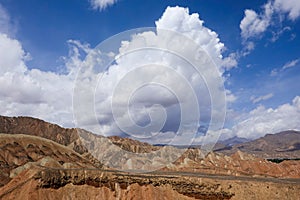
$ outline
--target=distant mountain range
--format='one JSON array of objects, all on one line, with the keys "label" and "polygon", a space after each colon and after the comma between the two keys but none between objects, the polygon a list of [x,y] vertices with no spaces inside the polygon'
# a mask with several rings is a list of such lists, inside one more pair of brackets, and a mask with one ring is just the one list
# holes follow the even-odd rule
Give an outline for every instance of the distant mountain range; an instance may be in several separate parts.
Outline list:
[{"label": "distant mountain range", "polygon": [[[215,144],[213,151],[227,155],[231,155],[238,151],[244,152],[259,157],[266,159],[300,159],[300,131],[291,130],[287,130],[279,133],[267,134],[263,137],[253,140],[248,139],[239,137],[236,136],[223,141],[219,141],[219,142]],[[184,148],[192,148],[196,149],[202,147],[199,145],[182,145],[180,146],[174,146],[174,147],[183,149]],[[153,146],[165,146],[167,145],[161,144],[157,144]]]},{"label": "distant mountain range", "polygon": [[300,131],[289,130],[278,133],[274,134],[268,134],[258,139],[251,141],[241,141],[243,140],[233,138],[232,141],[236,141],[236,143],[230,146],[231,142],[227,142],[223,145],[219,145],[215,148],[215,152],[218,152],[226,154],[232,154],[238,150],[261,157],[268,159],[271,158],[300,158]]},{"label": "distant mountain range", "polygon": [[218,143],[225,145],[226,147],[235,145],[243,143],[248,142],[251,140],[249,139],[243,138],[235,136],[236,137],[233,137],[223,141],[221,141]]}]

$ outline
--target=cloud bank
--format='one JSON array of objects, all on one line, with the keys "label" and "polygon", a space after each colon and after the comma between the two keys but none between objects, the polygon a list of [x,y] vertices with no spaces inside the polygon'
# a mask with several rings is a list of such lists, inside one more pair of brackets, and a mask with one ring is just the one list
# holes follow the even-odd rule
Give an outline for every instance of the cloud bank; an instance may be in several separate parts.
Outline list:
[{"label": "cloud bank", "polygon": [[53,73],[54,72],[46,72],[36,69],[29,70],[26,65],[27,55],[19,41],[10,38],[4,34],[0,34],[0,97],[0,114],[12,116],[21,115],[26,115],[36,117],[66,126],[72,126],[72,109],[71,105],[72,99],[72,89],[73,85],[72,81],[74,78],[71,73],[66,75]]},{"label": "cloud bank", "polygon": [[281,105],[274,109],[270,108],[266,108],[263,106],[259,106],[253,110],[247,115],[246,119],[238,123],[232,129],[232,135],[236,135],[240,137],[255,139],[263,136],[266,134],[279,133],[277,132],[288,130],[300,130],[300,125],[299,121],[300,117],[300,96],[296,96],[291,103]]}]

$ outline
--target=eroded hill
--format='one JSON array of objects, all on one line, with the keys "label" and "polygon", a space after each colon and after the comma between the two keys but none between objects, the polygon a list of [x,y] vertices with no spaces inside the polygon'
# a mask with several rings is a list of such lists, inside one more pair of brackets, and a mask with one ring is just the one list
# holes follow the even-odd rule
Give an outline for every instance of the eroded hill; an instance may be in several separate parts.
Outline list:
[{"label": "eroded hill", "polygon": [[[183,151],[174,147],[158,147],[130,139],[115,137],[105,138],[80,129],[66,129],[37,119],[26,117],[0,117],[0,199],[295,199],[300,196],[300,171],[300,161],[285,161],[277,164],[244,152],[237,149],[228,156],[221,153],[214,153],[204,154],[200,149],[194,148]],[[124,169],[131,169],[133,163],[140,167],[138,173],[117,171],[121,165]],[[157,171],[150,171],[146,166],[152,165],[163,166]],[[164,158],[177,158],[169,164]],[[291,147],[286,146],[289,150],[293,151]],[[95,152],[90,152],[92,146]],[[142,155],[132,157],[133,154]],[[85,139],[81,139],[83,134]]]}]

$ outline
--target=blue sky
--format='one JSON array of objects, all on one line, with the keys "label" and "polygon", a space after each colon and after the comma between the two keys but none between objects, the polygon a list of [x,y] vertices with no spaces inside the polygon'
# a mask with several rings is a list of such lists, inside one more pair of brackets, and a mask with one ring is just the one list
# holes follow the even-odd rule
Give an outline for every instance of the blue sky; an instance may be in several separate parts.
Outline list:
[{"label": "blue sky", "polygon": [[[139,0],[121,1],[102,11],[94,10],[88,1],[47,1],[41,2],[37,0],[28,2],[7,0],[3,0],[3,4],[12,17],[17,26],[16,37],[23,41],[24,48],[30,52],[34,58],[31,65],[37,68],[40,62],[44,66],[55,65],[59,56],[67,54],[68,50],[66,41],[70,39],[78,39],[95,46],[100,42],[105,39],[120,32],[135,28],[144,27],[151,27],[155,26],[154,22],[159,19],[167,6],[175,6],[177,5],[189,8],[191,13],[197,12],[205,22],[206,26],[217,32],[222,40],[230,50],[234,51],[241,46],[241,42],[239,24],[243,16],[244,8],[254,8],[259,9],[260,5],[260,1],[243,2],[237,5],[235,1],[168,1],[145,1],[141,4]],[[49,53],[52,57],[47,59]]]},{"label": "blue sky", "polygon": [[[172,7],[176,6],[188,8],[190,14],[198,12],[200,19],[204,21],[203,26],[215,32],[218,38],[225,46],[222,51],[224,58],[230,56],[236,63],[223,73],[226,88],[235,99],[227,103],[228,109],[224,133],[230,136],[236,135],[243,137],[238,125],[245,120],[247,130],[258,120],[267,115],[265,127],[269,127],[272,120],[284,123],[289,117],[295,118],[291,127],[276,125],[274,129],[257,127],[244,137],[255,138],[266,133],[280,131],[286,129],[299,129],[300,119],[297,96],[300,95],[300,3],[296,0],[242,1],[226,0],[222,1],[214,0],[191,0],[187,1],[151,0],[121,0],[117,1],[93,0],[59,0],[46,1],[32,0],[28,1],[8,0],[0,0],[0,33],[7,35],[9,41],[15,40],[19,43],[23,52],[20,59],[25,77],[36,69],[44,74],[48,72],[59,78],[74,60],[74,53],[71,48],[80,48],[76,42],[87,45],[91,50],[104,40],[118,33],[131,29],[143,27],[155,27],[156,23],[162,16],[168,6]],[[43,111],[35,113],[25,106],[20,104],[19,100],[9,93],[2,92],[2,109],[0,114],[7,115],[30,115],[42,118],[63,125],[72,126],[73,120],[65,116],[71,116],[68,111],[60,113],[55,112],[52,117],[47,117]],[[286,118],[277,117],[273,119],[265,113],[279,113]],[[49,87],[34,79],[32,83],[39,83],[42,92]],[[289,105],[293,111],[282,111],[282,105]],[[17,93],[19,98],[24,99],[23,92],[20,88]],[[114,2],[104,8],[100,8],[99,4],[104,5],[108,2]],[[20,109],[9,110],[16,104],[20,105]],[[44,103],[53,108],[59,108],[48,102]],[[43,94],[36,93],[42,99]],[[6,71],[3,69],[3,78]],[[31,106],[35,105],[31,101]],[[43,106],[42,102],[38,106]]]}]

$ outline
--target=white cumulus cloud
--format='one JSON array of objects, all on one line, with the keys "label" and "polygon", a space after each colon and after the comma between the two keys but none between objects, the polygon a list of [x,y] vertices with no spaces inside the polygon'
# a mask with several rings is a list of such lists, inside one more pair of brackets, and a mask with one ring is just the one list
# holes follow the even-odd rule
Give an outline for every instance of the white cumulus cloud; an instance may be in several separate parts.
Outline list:
[{"label": "white cumulus cloud", "polygon": [[295,130],[300,130],[300,97],[296,96],[291,103],[284,104],[274,109],[261,106],[258,107],[252,111],[250,113],[247,119],[239,123],[233,127],[233,132],[238,136],[252,139],[264,136],[266,134],[271,133],[269,134],[276,133],[282,131],[294,129]]},{"label": "white cumulus cloud", "polygon": [[249,113],[243,116],[243,120],[235,122],[235,125],[231,128],[223,129],[218,131],[222,134],[221,138],[226,139],[236,136],[244,138],[252,139],[256,139],[263,136],[267,134],[274,134],[282,131],[291,130],[300,130],[300,96],[296,96],[291,103],[282,104],[276,108],[267,108],[261,105],[256,108]]},{"label": "white cumulus cloud", "polygon": [[[263,5],[261,11],[257,12],[251,9],[246,9],[244,12],[244,16],[240,23],[241,35],[243,42],[245,46],[245,52],[246,50],[245,56],[251,52],[247,47],[249,40],[260,37],[271,27],[275,27],[274,25],[283,23],[286,14],[288,15],[288,19],[293,20],[297,20],[300,16],[300,0],[270,0]],[[279,30],[272,31],[273,36],[270,40],[274,43],[284,32],[292,30],[290,27],[284,27]],[[277,19],[280,18],[280,20]]]},{"label": "white cumulus cloud", "polygon": [[254,10],[248,9],[245,10],[245,15],[240,24],[241,34],[242,38],[246,40],[252,37],[254,37],[258,36],[266,31],[270,24],[271,19],[273,12],[272,3],[267,3],[269,4],[264,5],[264,12],[261,14],[257,14]]},{"label": "white cumulus cloud", "polygon": [[234,54],[230,54],[227,58],[223,58],[222,54],[225,49],[225,45],[221,42],[216,32],[204,26],[204,21],[200,19],[199,14],[195,13],[189,14],[189,9],[176,6],[177,7],[168,7],[165,11],[160,19],[156,23],[157,29],[165,29],[175,31],[181,33],[190,38],[203,48],[214,61],[220,67],[221,71],[228,70],[232,68],[237,66],[237,60]]},{"label": "white cumulus cloud", "polygon": [[[72,126],[72,89],[75,76],[74,73],[72,76],[68,74],[64,75],[51,72],[45,72],[38,69],[29,70],[26,64],[28,57],[28,53],[25,52],[20,41],[13,39],[8,35],[0,32],[0,111],[1,115],[15,116],[18,115],[24,115],[37,117],[45,120],[63,125]],[[71,57],[68,61],[67,65],[71,65],[77,61],[76,56],[72,53]]]},{"label": "white cumulus cloud", "polygon": [[19,41],[10,38],[5,34],[0,33],[0,75],[4,74],[6,72],[24,72],[26,69],[25,63],[24,61],[26,57],[26,54],[23,49]]},{"label": "white cumulus cloud", "polygon": [[275,0],[274,5],[275,9],[279,12],[285,13],[289,13],[288,14],[289,19],[294,20],[295,20],[300,17],[300,1],[298,0]]},{"label": "white cumulus cloud", "polygon": [[[190,14],[188,9],[180,7],[168,7],[165,11],[160,19],[156,22],[156,29],[133,35],[130,40],[122,41],[121,46],[115,54],[125,55],[117,57],[116,62],[110,66],[109,70],[100,74],[101,79],[99,86],[95,92],[96,110],[98,121],[92,120],[94,113],[82,114],[92,106],[88,105],[84,106],[82,102],[90,101],[94,95],[88,95],[89,89],[96,79],[92,74],[89,76],[89,82],[80,83],[77,91],[80,92],[79,97],[78,113],[79,121],[83,122],[82,125],[89,129],[97,128],[94,124],[100,122],[100,131],[94,131],[108,135],[121,133],[121,131],[113,120],[113,111],[111,108],[111,100],[115,99],[115,106],[118,110],[127,109],[127,96],[132,94],[131,102],[135,104],[130,110],[132,119],[139,124],[144,125],[148,123],[151,118],[157,118],[156,122],[160,122],[164,121],[164,113],[168,116],[165,126],[162,130],[156,131],[143,135],[142,131],[139,132],[140,136],[147,136],[152,138],[148,142],[157,141],[159,137],[161,142],[167,136],[172,135],[176,135],[176,131],[180,118],[180,114],[179,103],[186,107],[190,116],[199,108],[201,113],[200,119],[208,123],[212,115],[221,123],[222,119],[222,112],[225,108],[224,101],[231,102],[235,101],[236,97],[229,91],[222,90],[222,85],[224,80],[222,80],[223,72],[230,69],[237,64],[233,55],[224,58],[222,54],[224,50],[224,44],[220,42],[217,33],[204,26],[204,22],[199,17],[196,13]],[[193,93],[189,92],[187,85],[179,78],[184,78],[191,86],[199,102],[191,108]],[[159,85],[147,85],[132,93],[132,89],[137,88],[145,79],[149,82],[162,83]],[[207,64],[201,65],[200,73],[193,67],[186,60],[196,63],[200,61]],[[119,91],[117,96],[112,97],[112,92],[120,82],[123,89]],[[191,118],[190,124],[186,124],[185,131],[187,135],[189,130],[195,123]],[[122,80],[131,74],[130,79],[126,81]],[[142,70],[137,69],[141,66],[148,66]],[[215,98],[213,107],[210,98]],[[215,89],[208,91],[207,85]],[[182,137],[178,142],[186,142]],[[177,101],[178,96],[182,98],[180,102]],[[162,106],[166,113],[161,112]],[[129,127],[132,133],[134,133],[132,127]],[[224,99],[225,92],[228,98]],[[215,63],[210,63],[210,59]],[[151,48],[158,49],[153,51]],[[177,37],[180,33],[181,37]],[[180,75],[176,77],[176,73]],[[171,90],[166,86],[170,86]],[[196,48],[201,47],[201,50]]]},{"label": "white cumulus cloud", "polygon": [[[23,48],[21,42],[5,34],[0,34],[0,114],[9,116],[24,115],[36,117],[65,126],[74,126],[72,100],[74,84],[78,70],[84,68],[84,80],[79,80],[83,90],[78,91],[85,102],[95,102],[95,109],[92,114],[86,113],[82,115],[85,125],[91,125],[100,124],[101,128],[97,133],[109,135],[121,133],[113,118],[111,107],[112,92],[115,87],[122,79],[127,74],[138,66],[143,66],[150,63],[157,68],[150,67],[142,71],[135,71],[136,75],[131,78],[127,90],[145,80],[150,80],[163,83],[170,86],[175,86],[176,96],[166,88],[159,85],[147,85],[136,91],[132,97],[131,102],[137,105],[130,110],[135,121],[142,125],[148,124],[149,116],[159,119],[163,117],[161,106],[166,108],[168,116],[164,129],[157,133],[151,134],[164,134],[154,138],[154,141],[167,135],[175,135],[176,125],[180,119],[180,108],[176,97],[181,96],[183,101],[182,105],[188,107],[194,94],[187,92],[185,85],[180,83],[179,79],[184,78],[195,90],[196,97],[201,100],[198,106],[201,112],[201,120],[208,122],[212,115],[221,118],[220,110],[225,109],[222,102],[224,98],[221,90],[223,82],[222,76],[224,71],[228,70],[237,64],[234,55],[223,57],[224,45],[220,40],[217,33],[204,26],[204,22],[200,19],[198,14],[190,14],[188,9],[179,7],[168,7],[160,19],[156,21],[156,27],[154,31],[147,31],[134,35],[127,41],[123,41],[118,48],[118,52],[100,52],[111,58],[118,54],[122,54],[144,46],[170,49],[181,54],[180,56],[164,51],[140,51],[124,56],[117,57],[115,61],[110,67],[108,71],[96,71],[92,68],[96,62],[101,64],[102,60],[97,58],[97,50],[92,50],[88,44],[83,44],[75,40],[68,41],[70,49],[70,55],[65,58],[65,73],[46,72],[38,69],[29,69],[26,65],[28,54]],[[165,29],[194,41],[202,50],[195,49],[195,45],[187,46],[183,44],[192,44],[179,41],[175,42],[173,37],[166,37]],[[206,76],[204,80],[191,65],[179,56],[194,61],[200,61],[208,65],[202,65],[201,73]],[[95,97],[86,95],[92,84],[98,83],[98,76],[102,76],[102,87],[97,88]],[[229,91],[225,91],[228,96],[227,101],[234,102],[235,96]],[[122,98],[117,98],[116,105],[122,107],[126,106]],[[196,122],[191,119],[190,124],[186,123],[185,130],[189,130]],[[210,97],[215,99],[215,108],[211,109]],[[116,97],[122,97],[128,95],[124,90]],[[96,123],[92,118],[95,110],[98,117]],[[217,89],[208,93],[207,85]],[[189,108],[189,115],[197,110]],[[88,54],[87,58],[82,59],[82,53]],[[178,79],[174,79],[174,72],[179,74]],[[167,66],[171,70],[165,70],[162,66]],[[207,54],[215,63],[209,61]],[[81,108],[85,109],[87,105],[83,104]]]},{"label": "white cumulus cloud", "polygon": [[[38,69],[28,69],[26,62],[28,57],[21,44],[18,40],[11,38],[5,34],[0,34],[0,111],[1,115],[15,116],[20,115],[24,115],[36,117],[52,122],[68,126],[73,126],[72,119],[72,95],[73,81],[75,78],[75,74],[70,71],[66,74],[60,74],[52,72],[45,72]],[[76,59],[76,57],[73,53],[71,57],[68,61],[67,64],[71,65]]]}]

